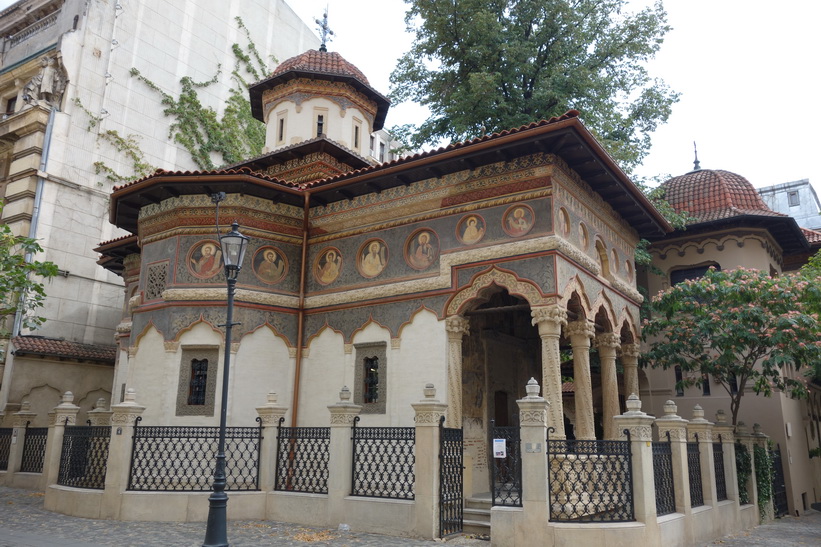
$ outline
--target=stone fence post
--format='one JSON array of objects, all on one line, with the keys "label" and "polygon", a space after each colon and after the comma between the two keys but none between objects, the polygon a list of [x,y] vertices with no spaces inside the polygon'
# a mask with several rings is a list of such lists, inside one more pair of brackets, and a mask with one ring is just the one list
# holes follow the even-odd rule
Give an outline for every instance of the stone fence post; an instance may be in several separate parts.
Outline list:
[{"label": "stone fence post", "polygon": [[658,543],[659,532],[655,499],[654,473],[652,447],[652,425],[655,418],[641,411],[641,402],[637,394],[631,394],[626,401],[627,412],[614,418],[621,440],[626,440],[625,429],[630,433],[632,461],[633,499],[636,520],[645,524],[647,532],[647,544]]},{"label": "stone fence post", "polygon": [[50,414],[51,419],[46,444],[43,474],[45,478],[44,483],[44,488],[56,484],[59,474],[60,464],[65,426],[76,426],[76,418],[80,408],[73,404],[74,396],[71,391],[66,391],[62,397],[62,401]]},{"label": "stone fence post", "polygon": [[688,442],[698,442],[703,497],[704,505],[715,506],[717,502],[716,483],[713,447],[713,424],[705,419],[703,408],[698,404],[694,406],[692,418],[687,426]]},{"label": "stone fence post", "polygon": [[328,512],[330,524],[334,526],[345,522],[345,498],[351,493],[352,471],[352,449],[351,428],[355,419],[361,411],[362,406],[351,402],[351,392],[346,385],[340,392],[340,401],[328,407],[330,414],[330,434],[329,461],[334,463],[329,467],[328,488]]},{"label": "stone fence post", "polygon": [[522,487],[523,525],[516,527],[517,532],[516,545],[527,545],[532,538],[541,537],[548,537],[549,495],[546,453],[548,402],[545,398],[539,396],[539,386],[534,377],[526,385],[526,397],[517,401],[520,411],[520,452],[522,460]]},{"label": "stone fence post", "polygon": [[435,398],[436,390],[433,384],[427,383],[424,389],[424,399],[411,405],[415,412],[415,481],[414,490],[416,523],[415,527],[417,535],[424,538],[438,538],[439,508],[439,459],[440,435],[439,426],[441,417],[445,416],[448,405],[440,402]]},{"label": "stone fence post", "polygon": [[5,485],[11,487],[15,486],[15,474],[19,472],[21,468],[24,445],[25,432],[28,424],[36,418],[37,414],[31,411],[31,406],[29,401],[22,401],[19,411],[12,415],[13,419],[12,425],[13,429],[9,450],[7,470],[5,474]]},{"label": "stone fence post", "polygon": [[91,423],[91,426],[111,426],[111,419],[113,412],[107,409],[105,398],[99,398],[95,404],[95,408],[88,413],[88,418]]},{"label": "stone fence post", "polygon": [[130,387],[126,392],[123,402],[111,407],[112,411],[110,417],[111,433],[103,499],[101,506],[101,519],[120,519],[121,497],[128,487],[131,460],[133,447],[134,429],[140,415],[144,412],[145,407],[136,403],[136,391]]},{"label": "stone fence post", "polygon": [[271,391],[267,396],[267,402],[262,406],[255,408],[261,421],[263,439],[260,448],[260,458],[259,481],[260,489],[265,492],[274,491],[276,483],[277,445],[278,430],[287,413],[288,407],[278,404],[278,395]]},{"label": "stone fence post", "polygon": [[677,415],[677,406],[671,399],[664,404],[664,416],[656,420],[660,441],[666,441],[668,432],[671,445],[676,512],[684,514],[689,518],[692,513],[687,456],[687,429],[688,421]]}]

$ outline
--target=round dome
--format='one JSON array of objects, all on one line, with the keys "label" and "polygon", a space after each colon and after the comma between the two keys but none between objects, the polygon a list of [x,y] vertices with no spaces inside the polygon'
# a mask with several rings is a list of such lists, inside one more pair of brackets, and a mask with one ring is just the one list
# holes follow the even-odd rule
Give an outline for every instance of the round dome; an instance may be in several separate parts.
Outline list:
[{"label": "round dome", "polygon": [[336,75],[355,78],[369,86],[367,78],[358,68],[343,58],[340,53],[316,50],[310,50],[301,54],[283,61],[269,77],[274,77],[290,71],[294,71],[328,75]]},{"label": "round dome", "polygon": [[663,185],[666,191],[665,198],[677,212],[686,211],[698,220],[705,220],[734,215],[730,212],[743,213],[772,213],[771,209],[766,205],[750,182],[745,178],[729,171],[719,170],[700,169],[668,180]]}]

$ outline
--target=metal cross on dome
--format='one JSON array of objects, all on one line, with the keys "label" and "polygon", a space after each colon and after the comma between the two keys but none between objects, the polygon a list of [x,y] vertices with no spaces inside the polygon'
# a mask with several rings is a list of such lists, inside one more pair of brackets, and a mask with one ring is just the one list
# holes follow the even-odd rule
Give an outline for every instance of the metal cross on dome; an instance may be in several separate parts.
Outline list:
[{"label": "metal cross on dome", "polygon": [[318,26],[321,42],[320,51],[327,51],[326,45],[331,39],[335,34],[330,28],[328,24],[328,8],[326,7],[322,20],[318,19],[315,19],[315,22]]}]

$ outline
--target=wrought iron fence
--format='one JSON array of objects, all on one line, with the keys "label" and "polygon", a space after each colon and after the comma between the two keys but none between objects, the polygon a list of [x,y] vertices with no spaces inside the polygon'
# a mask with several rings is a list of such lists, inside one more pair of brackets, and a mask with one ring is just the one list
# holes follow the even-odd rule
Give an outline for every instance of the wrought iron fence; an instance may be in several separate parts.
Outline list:
[{"label": "wrought iron fence", "polygon": [[[139,426],[140,416],[135,425],[128,490],[143,491],[185,491],[194,492],[211,490],[220,427],[212,426]],[[225,441],[225,457],[226,491],[259,491],[259,458],[262,439],[261,426],[253,427],[227,427]]]},{"label": "wrought iron fence", "polygon": [[688,474],[690,491],[691,507],[695,507],[704,505],[702,478],[698,437],[696,433],[695,438],[695,442],[686,442],[687,450]]},{"label": "wrought iron fence", "polygon": [[443,415],[440,419],[439,430],[440,434],[439,463],[440,494],[439,503],[439,536],[442,537],[463,531],[463,430],[455,428],[444,428],[445,417]]},{"label": "wrought iron fence", "polygon": [[45,448],[48,432],[48,427],[41,427],[33,428],[26,424],[23,449],[20,472],[38,473],[42,473],[44,464],[45,454]]},{"label": "wrought iron fence", "polygon": [[[627,441],[583,440],[551,440],[547,437],[548,486],[551,521],[596,522],[622,522],[635,521],[632,482],[632,466],[629,431],[625,430]],[[548,430],[548,435],[555,431],[551,426]]]},{"label": "wrought iron fence", "polygon": [[8,468],[9,459],[10,455],[11,441],[13,433],[13,428],[0,428],[0,471],[6,471]]},{"label": "wrought iron fence", "polygon": [[518,426],[495,426],[495,422],[491,420],[493,444],[504,442],[505,448],[504,455],[498,454],[494,451],[492,462],[493,472],[492,483],[492,506],[509,506],[522,507],[522,486],[520,440],[520,430]]},{"label": "wrought iron fence", "polygon": [[727,499],[726,477],[725,474],[723,445],[721,435],[719,435],[719,441],[713,443],[714,464],[716,483],[717,501],[723,501]]},{"label": "wrought iron fence", "polygon": [[107,466],[111,426],[69,426],[65,428],[57,484],[65,486],[92,489],[104,489]]},{"label": "wrought iron fence", "polygon": [[777,445],[770,453],[773,469],[772,484],[773,500],[774,516],[778,518],[789,513],[788,502],[781,454],[780,445]]},{"label": "wrought iron fence", "polygon": [[329,472],[330,427],[304,427],[298,428],[282,427],[285,418],[280,418],[277,434],[277,449],[275,490],[311,493],[327,494],[328,490],[327,484]]},{"label": "wrought iron fence", "polygon": [[667,432],[667,442],[661,442],[656,441],[652,443],[655,495],[656,501],[657,515],[660,516],[675,512],[675,498],[672,463],[672,447],[669,432]]},{"label": "wrought iron fence", "polygon": [[356,416],[352,428],[352,478],[351,495],[399,499],[414,499],[415,473],[415,427],[357,427],[360,418]]}]

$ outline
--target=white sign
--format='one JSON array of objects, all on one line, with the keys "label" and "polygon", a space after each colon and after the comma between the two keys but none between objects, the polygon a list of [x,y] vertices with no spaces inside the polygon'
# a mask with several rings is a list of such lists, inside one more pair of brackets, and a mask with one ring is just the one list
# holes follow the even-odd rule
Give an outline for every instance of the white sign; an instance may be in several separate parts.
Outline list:
[{"label": "white sign", "polygon": [[507,458],[506,443],[506,439],[493,439],[493,448],[494,458]]}]

